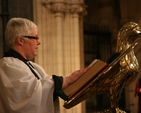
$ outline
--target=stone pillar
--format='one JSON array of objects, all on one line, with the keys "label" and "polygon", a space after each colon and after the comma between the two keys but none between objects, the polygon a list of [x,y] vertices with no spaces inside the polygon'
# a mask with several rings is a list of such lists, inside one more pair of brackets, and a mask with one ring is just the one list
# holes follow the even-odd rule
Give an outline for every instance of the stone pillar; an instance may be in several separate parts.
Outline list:
[{"label": "stone pillar", "polygon": [[[38,55],[35,59],[35,63],[36,62],[42,66],[50,76],[53,74],[64,76],[68,76],[69,75],[74,71],[79,69],[84,68],[84,60],[83,39],[83,17],[86,13],[85,8],[85,6],[82,0],[36,0],[32,3],[34,3],[34,20],[37,25],[38,25],[39,31],[39,35],[41,43],[41,45],[38,50]],[[63,108],[64,100],[63,102],[60,98],[60,105],[61,113],[82,113],[86,112],[82,109],[82,103],[68,110]]]}]

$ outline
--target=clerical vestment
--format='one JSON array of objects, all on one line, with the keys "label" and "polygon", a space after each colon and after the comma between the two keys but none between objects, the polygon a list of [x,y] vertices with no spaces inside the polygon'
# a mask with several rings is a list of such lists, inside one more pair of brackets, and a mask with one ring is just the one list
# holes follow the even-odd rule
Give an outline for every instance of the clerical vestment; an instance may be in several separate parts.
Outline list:
[{"label": "clerical vestment", "polygon": [[0,113],[57,113],[59,112],[58,108],[59,108],[53,99],[54,87],[54,82],[52,78],[53,77],[48,76],[42,67],[35,63],[30,61],[30,62],[34,67],[36,69],[34,69],[39,78],[38,80],[26,64],[22,61],[17,58],[9,57],[3,57],[0,61]]}]

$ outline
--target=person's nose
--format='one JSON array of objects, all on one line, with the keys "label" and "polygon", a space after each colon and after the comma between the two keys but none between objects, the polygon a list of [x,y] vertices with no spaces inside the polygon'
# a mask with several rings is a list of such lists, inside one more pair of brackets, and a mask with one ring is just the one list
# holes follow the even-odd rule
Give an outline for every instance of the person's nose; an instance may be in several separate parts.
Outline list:
[{"label": "person's nose", "polygon": [[37,41],[37,45],[40,45],[41,43],[38,39]]}]

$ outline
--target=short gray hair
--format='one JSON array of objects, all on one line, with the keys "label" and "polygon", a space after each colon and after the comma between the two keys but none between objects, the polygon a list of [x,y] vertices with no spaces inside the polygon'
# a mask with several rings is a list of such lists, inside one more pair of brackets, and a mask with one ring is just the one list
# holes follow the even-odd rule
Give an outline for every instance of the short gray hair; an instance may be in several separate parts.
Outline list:
[{"label": "short gray hair", "polygon": [[11,18],[7,24],[5,34],[5,39],[8,46],[10,47],[14,44],[17,37],[26,35],[30,35],[32,30],[34,29],[37,30],[37,25],[33,22],[27,19],[23,18]]}]

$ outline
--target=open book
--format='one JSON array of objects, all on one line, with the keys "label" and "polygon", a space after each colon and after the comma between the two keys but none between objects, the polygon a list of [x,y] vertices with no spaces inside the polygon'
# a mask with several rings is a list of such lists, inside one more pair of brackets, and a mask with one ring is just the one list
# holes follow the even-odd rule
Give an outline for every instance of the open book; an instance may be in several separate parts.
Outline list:
[{"label": "open book", "polygon": [[107,63],[104,62],[98,59],[95,59],[89,66],[91,67],[76,81],[64,89],[63,91],[68,98],[67,100],[69,100],[81,92],[88,87],[90,82],[94,80],[98,75],[99,74],[107,67]]}]

